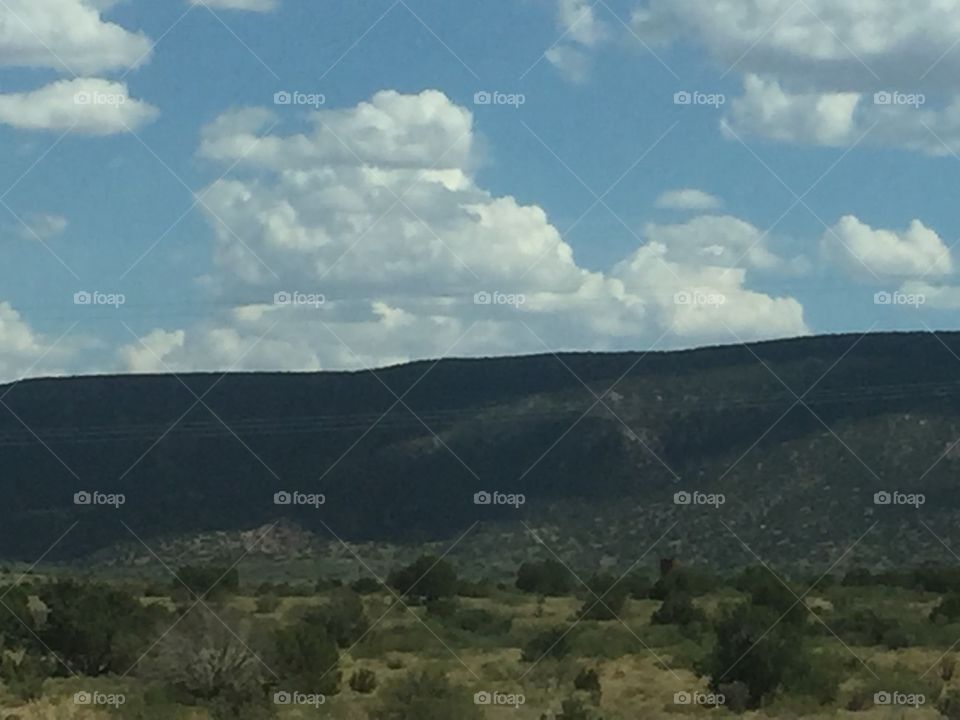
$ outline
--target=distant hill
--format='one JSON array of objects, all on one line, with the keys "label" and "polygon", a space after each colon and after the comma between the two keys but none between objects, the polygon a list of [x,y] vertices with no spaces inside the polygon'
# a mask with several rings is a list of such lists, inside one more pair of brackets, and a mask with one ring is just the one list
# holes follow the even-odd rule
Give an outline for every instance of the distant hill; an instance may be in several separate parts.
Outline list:
[{"label": "distant hill", "polygon": [[[404,543],[453,539],[480,520],[487,527],[543,527],[557,542],[635,557],[676,521],[678,525],[662,548],[721,563],[746,552],[733,533],[763,557],[800,558],[827,564],[878,520],[880,524],[857,550],[878,562],[923,552],[951,559],[922,523],[947,537],[960,518],[960,451],[946,452],[960,436],[960,333],[826,336],[679,352],[569,354],[413,363],[372,372],[250,373],[87,377],[27,380],[0,388],[0,469],[0,557],[34,560],[79,520],[46,559],[78,557],[121,543],[217,531],[247,530],[284,517],[327,539]],[[679,490],[725,494],[721,509],[675,506],[672,495]],[[923,507],[874,506],[873,493],[886,490],[925,494]],[[474,504],[474,493],[484,490],[526,495],[522,509]],[[294,491],[326,495],[321,508],[274,504],[275,492]],[[126,503],[120,508],[74,504],[75,492],[123,493]]]}]

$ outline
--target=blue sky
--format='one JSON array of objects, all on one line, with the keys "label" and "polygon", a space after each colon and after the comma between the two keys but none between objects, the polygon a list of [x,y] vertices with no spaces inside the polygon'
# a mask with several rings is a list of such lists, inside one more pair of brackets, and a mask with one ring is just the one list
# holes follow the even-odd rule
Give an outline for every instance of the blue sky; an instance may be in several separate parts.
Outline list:
[{"label": "blue sky", "polygon": [[[960,96],[954,78],[960,62],[960,0],[923,8],[894,0],[880,8],[835,8],[825,0],[769,2],[758,12],[748,0],[706,4],[692,0],[538,0],[452,4],[435,0],[374,0],[353,4],[258,0],[150,3],[140,0],[55,0],[56,12],[39,12],[31,0],[8,0],[0,10],[0,248],[0,379],[59,373],[370,367],[424,357],[583,350],[670,348],[827,332],[957,327],[958,290],[952,247],[960,236],[953,194],[960,178]],[[282,92],[323,95],[322,105],[277,104]]]}]

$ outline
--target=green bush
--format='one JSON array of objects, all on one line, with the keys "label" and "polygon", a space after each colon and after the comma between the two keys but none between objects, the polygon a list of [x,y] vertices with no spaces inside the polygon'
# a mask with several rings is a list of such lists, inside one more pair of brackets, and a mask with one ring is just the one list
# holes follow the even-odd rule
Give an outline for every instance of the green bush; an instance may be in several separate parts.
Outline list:
[{"label": "green bush", "polygon": [[628,591],[626,586],[618,582],[618,579],[608,574],[599,574],[593,576],[587,584],[590,591],[587,595],[577,617],[583,620],[608,621],[617,619],[618,615],[622,612],[628,596]]},{"label": "green bush", "polygon": [[284,690],[321,693],[329,696],[339,693],[341,674],[338,668],[339,654],[335,639],[328,634],[325,624],[316,617],[307,616],[299,622],[277,629],[274,634],[273,658],[270,666],[281,679],[279,687]]},{"label": "green bush", "polygon": [[179,590],[186,586],[190,593],[196,597],[211,600],[219,600],[236,593],[239,588],[239,571],[234,567],[230,568],[214,566],[184,566],[179,569],[177,577],[173,582],[174,589]]},{"label": "green bush", "polygon": [[352,583],[350,587],[355,592],[361,595],[367,595],[387,591],[380,581],[372,577],[362,577]]},{"label": "green bush", "polygon": [[458,585],[458,579],[455,571],[450,563],[433,555],[424,555],[412,564],[391,573],[388,579],[388,584],[392,587],[402,596],[407,596],[420,602],[454,596]]},{"label": "green bush", "polygon": [[582,668],[574,680],[574,685],[575,689],[590,693],[596,699],[594,704],[598,703],[602,690],[598,672],[592,668]]},{"label": "green bush", "polygon": [[449,720],[453,718],[460,720],[482,720],[483,714],[479,706],[475,704],[472,695],[465,689],[452,685],[443,672],[431,670],[422,670],[408,675],[383,688],[380,704],[370,713],[371,720]]},{"label": "green bush", "polygon": [[370,694],[376,689],[377,683],[377,679],[375,673],[368,669],[361,668],[354,672],[349,679],[349,686],[355,692],[362,694]]},{"label": "green bush", "polygon": [[426,601],[425,606],[427,616],[442,619],[447,619],[451,618],[456,614],[459,607],[458,601],[456,597],[443,597],[439,598],[432,598]]},{"label": "green bush", "polygon": [[497,614],[485,609],[471,609],[461,609],[454,618],[456,625],[461,629],[478,635],[491,636],[503,635],[510,631],[513,619],[509,616]]},{"label": "green bush", "polygon": [[658,625],[671,625],[686,626],[705,620],[705,616],[699,609],[695,607],[690,596],[686,593],[681,591],[673,591],[668,594],[660,607],[651,615],[651,624]]},{"label": "green bush", "polygon": [[930,620],[938,624],[944,624],[960,619],[960,593],[952,593],[943,597],[939,602],[936,607],[931,610]]},{"label": "green bush", "polygon": [[570,643],[568,637],[568,628],[558,627],[537,634],[525,645],[522,651],[522,659],[527,662],[537,662],[545,657],[555,659],[561,659],[570,653]]},{"label": "green bush", "polygon": [[[167,610],[158,605],[144,606],[133,596],[104,584],[96,583],[81,583],[71,580],[61,580],[42,587],[39,596],[48,611],[46,621],[37,633],[40,642],[75,672],[91,676],[95,676],[110,672],[126,672],[156,639],[156,629],[168,616]],[[64,669],[60,664],[58,673]]]},{"label": "green bush", "polygon": [[780,688],[788,677],[796,679],[809,673],[811,660],[796,626],[778,622],[780,616],[771,608],[742,603],[727,611],[716,625],[716,643],[699,668],[702,674],[709,676],[711,688],[718,692],[720,685],[733,682],[742,682],[749,691],[748,707],[758,707],[763,699],[770,696]]},{"label": "green bush", "polygon": [[573,578],[569,570],[561,563],[553,559],[548,559],[541,561],[524,562],[518,569],[516,583],[516,587],[523,592],[549,596],[561,596],[569,593],[573,585]]}]

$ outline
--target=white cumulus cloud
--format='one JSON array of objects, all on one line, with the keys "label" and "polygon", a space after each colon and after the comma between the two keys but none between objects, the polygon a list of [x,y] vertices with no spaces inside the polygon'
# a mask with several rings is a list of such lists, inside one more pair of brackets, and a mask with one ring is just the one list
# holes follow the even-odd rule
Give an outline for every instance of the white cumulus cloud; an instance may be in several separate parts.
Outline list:
[{"label": "white cumulus cloud", "polygon": [[33,130],[70,131],[80,134],[103,136],[133,131],[157,117],[157,109],[147,103],[130,98],[126,84],[93,78],[58,81],[31,92],[0,94],[0,122],[21,129]]}]

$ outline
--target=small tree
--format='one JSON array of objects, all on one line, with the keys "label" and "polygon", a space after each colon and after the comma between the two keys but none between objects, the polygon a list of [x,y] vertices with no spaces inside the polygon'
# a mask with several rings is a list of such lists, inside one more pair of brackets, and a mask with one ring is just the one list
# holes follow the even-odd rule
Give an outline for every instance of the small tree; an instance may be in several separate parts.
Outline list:
[{"label": "small tree", "polygon": [[319,612],[305,615],[301,620],[278,629],[274,634],[273,665],[276,673],[282,678],[280,688],[287,690],[334,695],[339,692],[341,676],[339,669],[339,654],[335,638],[328,633],[326,616]]},{"label": "small tree", "polygon": [[685,627],[697,622],[701,622],[705,620],[704,614],[695,606],[687,593],[680,591],[675,591],[668,594],[660,607],[651,615],[651,624],[658,624],[662,625],[671,624]]},{"label": "small tree", "polygon": [[574,680],[574,687],[578,690],[589,693],[594,705],[599,705],[601,697],[602,690],[598,672],[594,669],[582,668]]},{"label": "small tree", "polygon": [[960,594],[956,593],[952,593],[942,597],[937,606],[930,611],[930,620],[938,624],[943,624],[956,621],[960,616]]},{"label": "small tree", "polygon": [[371,720],[449,720],[453,718],[460,720],[482,720],[483,716],[481,709],[475,704],[469,691],[451,684],[444,673],[437,671],[425,670],[412,673],[384,688],[380,704],[370,714]]},{"label": "small tree", "polygon": [[578,615],[581,619],[588,620],[606,621],[615,620],[625,605],[628,595],[628,591],[625,585],[619,583],[617,579],[607,573],[593,576],[587,584],[590,590]]},{"label": "small tree", "polygon": [[349,682],[350,688],[355,692],[362,694],[368,694],[373,692],[377,685],[377,679],[375,673],[369,669],[361,668],[354,672],[351,676]]},{"label": "small tree", "polygon": [[162,638],[143,671],[144,675],[161,683],[175,697],[187,704],[205,706],[218,718],[257,717],[257,708],[265,708],[268,704],[265,682],[265,668],[251,647],[252,639],[242,616],[226,612],[220,618],[204,606],[199,606],[181,619],[172,631]]},{"label": "small tree", "polygon": [[348,647],[359,641],[369,628],[369,624],[361,598],[356,592],[348,588],[339,588],[332,593],[329,604],[320,613],[326,616],[325,624],[328,635],[341,647]]},{"label": "small tree", "polygon": [[755,566],[746,569],[737,580],[736,585],[737,589],[748,594],[753,604],[769,608],[781,615],[784,615],[782,622],[801,624],[806,621],[807,613],[805,604],[779,579],[768,568]]},{"label": "small tree", "polygon": [[21,586],[11,588],[4,588],[0,594],[7,593],[3,597],[3,603],[6,607],[0,606],[0,650],[5,649],[17,650],[35,645],[34,634],[37,630],[36,618],[31,610],[27,593]]},{"label": "small tree", "polygon": [[411,565],[391,573],[387,583],[403,596],[409,596],[421,602],[428,600],[455,596],[458,583],[456,572],[448,562],[435,556],[425,554]]},{"label": "small tree", "polygon": [[769,608],[743,603],[727,612],[716,626],[716,644],[700,668],[702,673],[709,676],[711,689],[718,692],[721,685],[737,682],[743,683],[749,691],[749,707],[757,707],[763,698],[775,692],[788,676],[799,677],[808,673],[810,663],[796,627],[778,622],[779,615]]},{"label": "small tree", "polygon": [[185,566],[180,568],[176,578],[173,582],[175,591],[179,591],[185,588],[194,596],[208,600],[217,601],[237,592],[239,588],[239,571],[234,567],[230,568],[215,566]]},{"label": "small tree", "polygon": [[522,659],[527,662],[537,662],[545,657],[560,659],[568,655],[571,649],[568,638],[568,628],[558,627],[540,633],[532,638],[525,646],[522,652]]},{"label": "small tree", "polygon": [[572,580],[571,573],[559,562],[553,559],[547,559],[543,561],[524,562],[518,569],[516,583],[516,587],[523,592],[534,593],[545,596],[561,596],[569,593],[572,587]]},{"label": "small tree", "polygon": [[167,613],[159,605],[145,607],[134,597],[122,591],[103,584],[63,580],[45,586],[40,592],[40,598],[49,611],[46,620],[37,635],[44,645],[61,658],[73,671],[92,676],[110,672],[126,672],[153,641],[154,628]]}]

